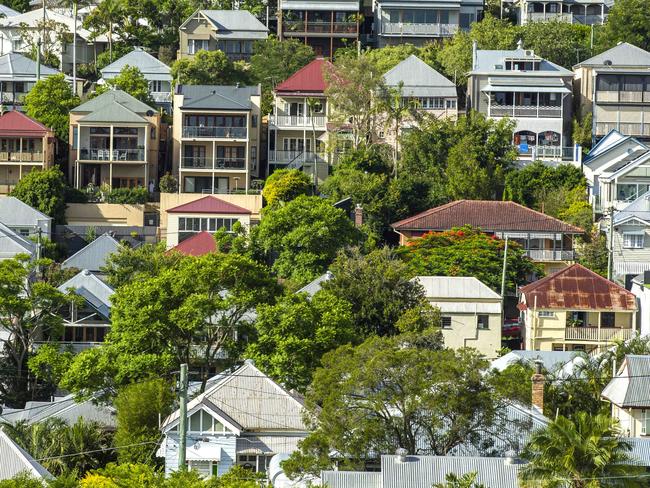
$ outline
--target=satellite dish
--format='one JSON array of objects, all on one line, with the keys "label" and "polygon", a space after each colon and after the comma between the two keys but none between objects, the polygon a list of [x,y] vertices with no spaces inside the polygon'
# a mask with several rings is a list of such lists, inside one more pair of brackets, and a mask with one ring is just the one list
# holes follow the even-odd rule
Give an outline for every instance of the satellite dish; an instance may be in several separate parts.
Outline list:
[{"label": "satellite dish", "polygon": [[612,61],[608,59],[604,61],[604,65],[609,66],[613,65],[612,64]]},{"label": "satellite dish", "polygon": [[149,117],[154,115],[154,111],[153,110],[149,110],[145,113],[147,114],[145,115]]}]

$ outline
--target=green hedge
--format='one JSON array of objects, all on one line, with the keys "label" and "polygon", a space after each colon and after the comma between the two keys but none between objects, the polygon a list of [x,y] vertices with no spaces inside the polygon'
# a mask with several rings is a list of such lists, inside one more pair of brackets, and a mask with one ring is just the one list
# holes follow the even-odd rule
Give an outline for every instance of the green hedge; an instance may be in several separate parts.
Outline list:
[{"label": "green hedge", "polygon": [[131,204],[142,204],[147,202],[148,198],[148,192],[146,188],[142,187],[137,187],[133,188],[120,188],[112,189],[106,196],[106,203]]}]

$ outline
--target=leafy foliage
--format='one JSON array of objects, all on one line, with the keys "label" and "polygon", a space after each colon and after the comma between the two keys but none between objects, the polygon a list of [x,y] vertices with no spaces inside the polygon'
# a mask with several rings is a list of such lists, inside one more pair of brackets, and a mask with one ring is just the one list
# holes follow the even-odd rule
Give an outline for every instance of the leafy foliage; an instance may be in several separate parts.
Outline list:
[{"label": "leafy foliage", "polygon": [[284,169],[277,170],[270,175],[266,180],[263,191],[263,195],[268,205],[272,206],[278,203],[291,201],[300,195],[307,195],[311,193],[312,185],[309,176],[297,169]]},{"label": "leafy foliage", "polygon": [[607,239],[605,235],[596,230],[592,233],[589,239],[577,246],[577,259],[579,263],[604,277],[607,277],[608,271],[608,248]]},{"label": "leafy foliage", "polygon": [[210,51],[200,50],[192,57],[185,57],[178,60],[172,65],[172,74],[175,84],[200,85],[224,85],[247,81],[247,74],[243,72],[239,65],[230,61],[224,53],[220,50]]},{"label": "leafy foliage", "polygon": [[65,215],[66,205],[65,200],[66,190],[66,186],[63,173],[58,167],[53,167],[45,170],[33,170],[23,176],[12,191],[11,195],[47,215],[53,218],[56,224],[61,224],[65,223]]},{"label": "leafy foliage", "polygon": [[452,473],[448,474],[447,475],[444,483],[440,483],[434,484],[432,488],[486,488],[484,484],[480,484],[476,481],[477,477],[477,472],[472,472],[464,475],[458,476]]},{"label": "leafy foliage", "polygon": [[178,190],[178,182],[177,178],[172,175],[168,173],[159,179],[159,188],[162,193],[176,193]]},{"label": "leafy foliage", "polygon": [[650,6],[647,0],[623,0],[613,5],[609,12],[607,21],[603,27],[603,31],[600,37],[601,50],[604,50],[621,42],[627,42],[645,50],[650,49]]},{"label": "leafy foliage", "polygon": [[148,105],[153,106],[154,102],[149,91],[149,83],[138,67],[125,65],[116,77],[106,81],[104,86],[96,91],[96,94],[100,94],[110,89],[115,89],[122,90]]},{"label": "leafy foliage", "polygon": [[106,274],[108,284],[115,288],[117,288],[135,281],[142,280],[158,275],[163,271],[176,265],[183,257],[178,254],[166,254],[166,247],[164,243],[154,244],[146,243],[134,249],[124,245],[119,248],[118,252],[109,255],[103,268],[102,272]]},{"label": "leafy foliage", "polygon": [[60,74],[40,79],[25,97],[24,106],[25,113],[36,120],[53,129],[58,139],[62,141],[67,142],[69,138],[69,114],[70,110],[79,105],[80,101],[78,97],[73,94],[71,86],[65,79],[64,74]]},{"label": "leafy foliage", "polygon": [[148,191],[145,187],[139,186],[141,187],[125,188],[117,188],[111,189],[106,196],[106,203],[132,204],[142,204],[147,202],[149,196]]}]

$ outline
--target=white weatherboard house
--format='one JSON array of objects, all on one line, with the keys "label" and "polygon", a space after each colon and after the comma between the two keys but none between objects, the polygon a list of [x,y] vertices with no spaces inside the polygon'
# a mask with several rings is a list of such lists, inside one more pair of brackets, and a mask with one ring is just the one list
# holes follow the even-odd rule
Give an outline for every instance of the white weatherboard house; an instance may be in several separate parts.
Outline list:
[{"label": "white weatherboard house", "polygon": [[[235,464],[257,472],[266,472],[272,456],[279,453],[291,453],[297,449],[297,443],[308,435],[308,430],[302,420],[303,406],[302,398],[285,390],[255,367],[252,361],[248,360],[240,367],[230,372],[223,373],[209,380],[207,390],[188,403],[188,428],[186,448],[186,461],[189,467],[206,476],[224,474]],[[165,458],[165,472],[167,476],[178,469],[179,425],[180,410],[176,410],[164,422],[161,428],[164,438],[157,455]]]},{"label": "white weatherboard house", "polygon": [[439,308],[442,316],[442,322],[441,327],[445,345],[452,348],[473,347],[490,359],[496,358],[497,352],[501,347],[501,323],[502,297],[475,277],[418,276],[414,279],[423,286],[426,298],[432,305]]},{"label": "white weatherboard house", "polygon": [[23,473],[40,480],[53,478],[51,474],[30,455],[17,444],[0,428],[0,480],[7,480],[12,478],[19,474]]}]

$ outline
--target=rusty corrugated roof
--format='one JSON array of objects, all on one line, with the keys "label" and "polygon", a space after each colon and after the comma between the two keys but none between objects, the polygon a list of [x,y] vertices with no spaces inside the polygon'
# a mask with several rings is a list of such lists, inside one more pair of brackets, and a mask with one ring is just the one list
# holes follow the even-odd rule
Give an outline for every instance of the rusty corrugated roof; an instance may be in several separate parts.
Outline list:
[{"label": "rusty corrugated roof", "polygon": [[416,215],[392,224],[393,229],[397,231],[442,231],[466,225],[477,227],[486,232],[505,231],[534,232],[558,232],[578,234],[585,233],[582,229],[540,212],[533,210],[511,201],[465,200],[460,200],[427,210]]},{"label": "rusty corrugated roof", "polygon": [[535,306],[539,309],[554,309],[616,311],[635,311],[637,307],[634,295],[624,288],[608,280],[579,264],[575,264],[521,288],[522,296],[525,300],[526,305],[531,308]]}]

